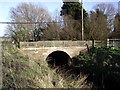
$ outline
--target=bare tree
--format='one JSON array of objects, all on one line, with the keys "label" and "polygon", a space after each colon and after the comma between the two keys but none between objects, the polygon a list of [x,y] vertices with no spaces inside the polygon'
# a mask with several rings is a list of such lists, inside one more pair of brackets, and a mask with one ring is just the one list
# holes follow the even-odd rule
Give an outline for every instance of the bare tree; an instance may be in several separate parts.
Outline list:
[{"label": "bare tree", "polygon": [[120,13],[116,14],[114,22],[114,31],[111,33],[110,38],[116,39],[120,39],[120,14],[118,14]]},{"label": "bare tree", "polygon": [[56,22],[52,21],[54,22],[51,22],[47,24],[47,28],[43,31],[43,35],[44,34],[42,38],[44,39],[42,40],[60,40],[60,35],[59,37],[60,32],[61,28],[60,30],[60,25]]},{"label": "bare tree", "polygon": [[62,19],[59,14],[59,11],[57,10],[55,10],[54,15],[52,21],[47,23],[47,27],[46,28],[43,32],[43,35],[42,40],[60,40],[60,35],[62,24]]},{"label": "bare tree", "polygon": [[107,18],[105,14],[102,12],[98,10],[100,9],[95,10],[97,11],[91,11],[90,18],[90,33],[89,31],[90,37],[91,37],[96,40],[104,40],[108,37],[108,33],[107,22]]},{"label": "bare tree", "polygon": [[120,33],[120,15],[118,14],[116,14],[114,22],[114,31],[119,31]]},{"label": "bare tree", "polygon": [[70,16],[66,15],[68,16],[64,16],[64,21],[61,21],[60,17],[55,19],[54,21],[47,24],[47,28],[45,29],[43,33],[44,35],[43,34],[43,39],[48,40],[54,40],[52,39],[57,40],[78,40],[79,39],[80,41],[81,37],[81,30],[79,29],[81,24],[80,23],[79,21],[73,20]]},{"label": "bare tree", "polygon": [[115,14],[116,16],[117,10],[116,9],[112,4],[108,3],[101,3],[94,6],[95,11],[97,9],[102,12],[103,12],[103,14],[107,15],[107,24],[109,29],[113,29],[113,23]]},{"label": "bare tree", "polygon": [[64,39],[71,40],[78,40],[79,39],[80,41],[81,37],[81,31],[80,27],[81,25],[79,21],[75,20],[74,21],[70,15],[66,15],[65,17],[64,15],[64,27],[61,33],[61,37]]},{"label": "bare tree", "polygon": [[[46,10],[38,5],[37,5],[30,3],[20,3],[17,7],[13,8],[10,9],[10,18],[11,22],[19,22],[16,24],[12,24],[8,25],[7,29],[9,30],[11,36],[15,38],[12,38],[17,42],[22,41],[26,41],[30,40],[33,36],[33,32],[37,29],[40,30],[40,28],[42,28],[46,27],[46,23],[42,23],[45,22],[47,22],[51,20],[51,18],[47,10]],[[35,23],[35,22],[39,22],[40,23]],[[20,23],[21,22],[23,23]],[[16,41],[17,40],[19,41]]]}]

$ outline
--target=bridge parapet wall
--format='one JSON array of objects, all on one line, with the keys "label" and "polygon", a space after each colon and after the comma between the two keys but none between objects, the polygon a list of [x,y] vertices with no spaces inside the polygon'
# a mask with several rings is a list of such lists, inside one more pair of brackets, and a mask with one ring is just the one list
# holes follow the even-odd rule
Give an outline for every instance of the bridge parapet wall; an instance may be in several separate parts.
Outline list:
[{"label": "bridge parapet wall", "polygon": [[86,46],[87,43],[90,47],[92,45],[92,41],[39,41],[37,42],[20,42],[20,47],[23,48],[34,48],[47,47],[70,47],[77,46],[80,47],[78,46],[82,47]]}]

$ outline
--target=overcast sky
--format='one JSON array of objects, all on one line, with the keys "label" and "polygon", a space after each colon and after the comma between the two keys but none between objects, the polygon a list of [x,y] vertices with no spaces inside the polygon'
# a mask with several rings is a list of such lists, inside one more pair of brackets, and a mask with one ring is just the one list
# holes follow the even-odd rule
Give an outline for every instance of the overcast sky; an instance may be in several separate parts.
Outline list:
[{"label": "overcast sky", "polygon": [[[29,2],[38,3],[43,7],[47,9],[48,9],[49,13],[50,11],[52,15],[55,14],[56,9],[58,11],[60,11],[62,6],[63,5],[62,0],[0,0],[0,22],[10,21],[9,20],[9,12],[11,7],[16,7],[19,3],[24,2]],[[113,3],[113,5],[117,7],[118,6],[117,2],[120,0],[97,0],[97,3],[96,0],[83,0],[83,5],[84,7],[87,11],[88,12],[94,8],[92,7],[98,3],[105,2],[109,2]],[[3,36],[5,32],[5,29],[6,25],[0,24],[0,36]],[[78,0],[80,1],[82,0]]]}]

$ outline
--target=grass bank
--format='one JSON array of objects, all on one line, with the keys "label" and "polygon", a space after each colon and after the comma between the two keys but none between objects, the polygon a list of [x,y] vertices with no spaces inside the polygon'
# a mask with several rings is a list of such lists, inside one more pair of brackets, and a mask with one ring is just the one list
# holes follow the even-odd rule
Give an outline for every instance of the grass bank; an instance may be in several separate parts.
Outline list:
[{"label": "grass bank", "polygon": [[67,74],[62,74],[66,72],[58,73],[56,73],[56,70],[51,69],[48,67],[46,62],[42,63],[39,63],[34,60],[34,58],[30,58],[27,56],[25,56],[24,52],[23,52],[17,48],[11,45],[6,44],[4,45],[3,46],[2,61],[3,67],[2,65],[3,80],[3,84],[2,88],[90,88],[90,86],[85,82],[86,76],[81,75],[78,79],[72,78],[71,79],[71,75],[67,76],[64,76]]}]

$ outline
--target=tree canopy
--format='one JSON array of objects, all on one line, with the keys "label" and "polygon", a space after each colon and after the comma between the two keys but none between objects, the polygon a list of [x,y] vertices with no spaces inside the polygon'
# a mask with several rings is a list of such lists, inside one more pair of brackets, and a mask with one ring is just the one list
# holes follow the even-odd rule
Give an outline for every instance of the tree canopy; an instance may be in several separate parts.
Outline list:
[{"label": "tree canopy", "polygon": [[[82,5],[78,0],[74,1],[65,2],[67,1],[65,0],[63,2],[63,6],[61,8],[61,14],[59,15],[63,16],[64,22],[65,20],[65,25],[66,27],[63,29],[68,30],[66,29],[65,29],[67,26],[69,29],[69,32],[72,34],[68,35],[72,37],[71,39],[73,39],[73,38],[77,40],[81,40],[82,38],[81,34],[82,32]],[[85,9],[83,7],[83,20],[85,24],[87,20],[88,19],[88,15]],[[86,26],[84,23],[84,28],[86,28],[85,30],[87,30],[87,24]],[[83,32],[86,33],[86,31]],[[71,26],[70,24],[71,21]],[[70,27],[72,28],[70,28],[68,27]]]},{"label": "tree canopy", "polygon": [[96,11],[91,11],[90,16],[90,32],[89,33],[90,37],[91,37],[96,40],[103,40],[107,39],[108,35],[107,22],[107,18],[105,14],[98,9],[94,10]]},{"label": "tree canopy", "polygon": [[[34,39],[35,36],[35,39],[37,35],[38,39],[36,39],[37,41],[40,37],[41,33],[41,29],[45,27],[46,25],[47,24],[42,22],[46,22],[51,20],[51,16],[49,15],[48,11],[41,7],[37,5],[30,3],[20,3],[17,7],[13,8],[10,9],[10,21],[13,22],[19,22],[16,24],[12,24],[8,25],[7,29],[8,29],[10,35],[17,45],[19,45],[19,42],[22,41],[28,41],[32,39]],[[39,22],[38,24],[32,23],[34,22]],[[23,23],[23,24],[21,23],[22,21]],[[24,24],[25,23],[27,24]]]},{"label": "tree canopy", "polygon": [[96,4],[94,7],[95,11],[97,9],[107,16],[107,25],[111,32],[112,28],[113,30],[113,26],[114,22],[113,24],[114,18],[115,14],[116,16],[117,11],[113,4],[109,3],[98,3],[100,4]]},{"label": "tree canopy", "polygon": [[[79,2],[63,2],[63,6],[60,8],[62,8],[61,12],[61,16],[66,15],[71,15],[74,20],[81,20],[82,4]],[[86,13],[85,9],[83,9],[83,12],[84,16],[83,14],[84,18],[87,17],[87,11]]]},{"label": "tree canopy", "polygon": [[120,14],[116,14],[114,22],[114,31],[111,33],[110,38],[115,39],[120,39]]},{"label": "tree canopy", "polygon": [[[23,22],[27,23],[28,22],[30,24],[24,24],[20,23],[16,24],[9,24],[7,28],[9,31],[10,36],[13,38],[15,42],[19,44],[20,41],[28,41],[51,40],[81,40],[82,38],[82,11],[83,10],[84,34],[84,39],[87,40],[92,38],[98,40],[104,40],[109,37],[108,36],[110,32],[111,28],[112,30],[114,15],[116,10],[113,5],[101,3],[94,6],[94,10],[93,10],[88,14],[86,10],[83,8],[82,10],[82,4],[77,0],[76,1],[70,0],[65,0],[63,1],[63,5],[61,8],[59,19],[57,19],[53,20],[47,10],[41,7],[37,4],[27,3],[20,3],[17,7],[13,8],[11,8],[10,13],[10,18],[11,22]],[[119,25],[117,24],[118,20],[116,15],[115,20],[116,18],[114,25],[115,25],[115,29],[116,31]],[[31,22],[40,22],[38,23],[33,23]]]}]

